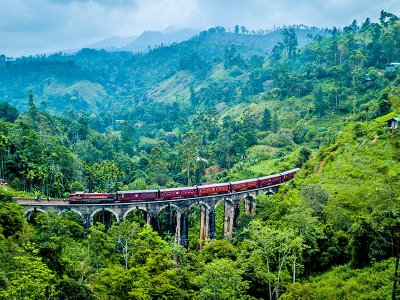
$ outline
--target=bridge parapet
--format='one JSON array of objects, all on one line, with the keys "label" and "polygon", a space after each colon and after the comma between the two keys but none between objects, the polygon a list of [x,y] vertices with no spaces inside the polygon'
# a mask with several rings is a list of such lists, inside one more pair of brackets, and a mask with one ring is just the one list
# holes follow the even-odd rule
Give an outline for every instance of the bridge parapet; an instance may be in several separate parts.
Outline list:
[{"label": "bridge parapet", "polygon": [[185,199],[176,199],[157,201],[126,203],[88,204],[72,204],[62,199],[56,199],[37,201],[34,199],[26,199],[16,198],[17,202],[24,208],[26,217],[29,217],[32,212],[45,212],[54,211],[61,214],[67,211],[73,211],[82,217],[85,228],[89,228],[93,223],[94,217],[98,212],[107,211],[114,215],[118,223],[124,221],[127,217],[129,213],[135,210],[142,210],[146,212],[147,216],[147,223],[151,225],[155,231],[158,225],[157,218],[162,210],[168,207],[174,207],[176,210],[176,225],[175,241],[185,247],[188,247],[188,213],[191,207],[196,204],[201,206],[201,217],[200,240],[213,239],[216,237],[215,212],[216,206],[220,203],[224,203],[224,211],[223,232],[225,237],[232,237],[233,230],[237,225],[237,220],[240,212],[240,202],[244,200],[245,214],[255,214],[256,208],[256,202],[254,199],[258,194],[263,193],[271,194],[276,192],[280,185],[266,187],[240,192]]}]

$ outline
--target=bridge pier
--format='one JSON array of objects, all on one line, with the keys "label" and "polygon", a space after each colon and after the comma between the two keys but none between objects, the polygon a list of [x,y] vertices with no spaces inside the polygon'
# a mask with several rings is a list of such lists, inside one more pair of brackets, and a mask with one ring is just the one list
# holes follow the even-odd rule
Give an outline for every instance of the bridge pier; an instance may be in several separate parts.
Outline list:
[{"label": "bridge pier", "polygon": [[200,224],[200,241],[199,248],[202,249],[203,244],[204,240],[208,238],[209,230],[209,212],[208,208],[204,205],[201,205]]},{"label": "bridge pier", "polygon": [[235,211],[233,202],[228,200],[224,200],[224,223],[223,227],[224,237],[231,238],[232,236],[233,227],[235,216]]},{"label": "bridge pier", "polygon": [[154,231],[158,232],[159,228],[158,224],[157,215],[158,215],[156,211],[152,210],[148,210],[150,211],[147,211],[147,224],[151,226],[152,227]]},{"label": "bridge pier", "polygon": [[234,207],[233,222],[233,228],[237,229],[238,227],[238,218],[240,214],[240,201],[234,201],[233,203]]},{"label": "bridge pier", "polygon": [[250,214],[255,215],[256,213],[256,208],[257,202],[256,200],[252,198],[251,201],[251,205]]},{"label": "bridge pier", "polygon": [[177,212],[177,216],[179,214],[179,222],[177,219],[177,227],[179,223],[179,229],[178,227],[176,231],[177,232],[179,232],[179,238],[177,242],[186,249],[188,248],[188,212],[186,211],[178,213]]},{"label": "bridge pier", "polygon": [[249,196],[247,196],[244,201],[245,207],[245,213],[248,214],[255,214],[256,210],[256,202],[253,197]]},{"label": "bridge pier", "polygon": [[215,239],[216,237],[216,230],[215,213],[215,208],[213,209],[211,209],[209,213],[209,228],[208,237],[211,239]]},{"label": "bridge pier", "polygon": [[91,223],[91,215],[89,214],[83,214],[83,225],[85,230],[89,229],[92,224]]},{"label": "bridge pier", "polygon": [[216,233],[215,212],[215,208],[209,208],[204,205],[201,206],[200,225],[200,242],[199,246],[201,250],[202,249],[204,241],[209,238],[210,239],[215,239],[216,237]]},{"label": "bridge pier", "polygon": [[247,198],[244,198],[244,208],[245,214],[249,214],[250,212],[250,202],[249,197],[245,197]]}]

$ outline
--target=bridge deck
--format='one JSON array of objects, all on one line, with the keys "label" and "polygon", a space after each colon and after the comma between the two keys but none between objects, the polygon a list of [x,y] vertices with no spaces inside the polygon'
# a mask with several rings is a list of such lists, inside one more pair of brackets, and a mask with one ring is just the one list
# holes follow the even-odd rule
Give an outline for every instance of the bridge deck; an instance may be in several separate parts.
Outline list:
[{"label": "bridge deck", "polygon": [[186,198],[167,199],[146,201],[119,202],[107,203],[96,203],[76,204],[65,199],[59,198],[53,198],[49,200],[45,199],[38,201],[34,198],[14,198],[17,202],[19,204],[23,206],[25,205],[46,206],[70,206],[74,205],[85,206],[97,206],[124,205],[130,206],[134,204],[141,204],[164,203],[172,203],[176,202],[187,201],[211,199],[217,197],[229,197],[241,195],[251,192],[255,192],[267,190],[282,185],[283,183],[273,185],[269,186],[260,188],[222,194],[216,194],[205,196]]}]

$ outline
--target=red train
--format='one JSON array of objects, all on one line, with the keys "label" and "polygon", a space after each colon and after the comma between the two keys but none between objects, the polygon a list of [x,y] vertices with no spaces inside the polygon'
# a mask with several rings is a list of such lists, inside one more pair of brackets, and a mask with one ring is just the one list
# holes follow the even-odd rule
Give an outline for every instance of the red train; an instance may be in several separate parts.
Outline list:
[{"label": "red train", "polygon": [[274,185],[288,181],[293,178],[296,173],[300,170],[297,168],[282,173],[263,177],[225,183],[202,185],[190,187],[186,187],[163,189],[145,190],[119,191],[116,193],[91,193],[77,192],[69,195],[69,199],[70,203],[103,203],[124,202],[155,201],[180,198],[190,198],[218,194],[224,194],[238,192],[246,190],[255,189]]},{"label": "red train", "polygon": [[77,203],[75,204],[82,203],[111,203],[115,202],[115,193],[90,193],[80,192],[76,192],[71,194],[68,196],[70,203]]}]

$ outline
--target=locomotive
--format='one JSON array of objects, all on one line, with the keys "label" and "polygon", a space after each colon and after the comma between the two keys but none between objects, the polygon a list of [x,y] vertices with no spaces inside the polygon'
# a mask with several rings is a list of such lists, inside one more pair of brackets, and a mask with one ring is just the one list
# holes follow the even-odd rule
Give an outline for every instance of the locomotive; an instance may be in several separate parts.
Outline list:
[{"label": "locomotive", "polygon": [[190,198],[201,197],[211,195],[232,193],[271,186],[291,180],[300,169],[298,168],[276,174],[263,177],[230,182],[225,183],[209,184],[190,187],[185,187],[161,189],[141,190],[119,191],[115,193],[93,193],[77,192],[70,194],[68,199],[71,204],[107,203],[115,203],[113,202],[125,203],[149,201],[157,201],[184,198]]}]

